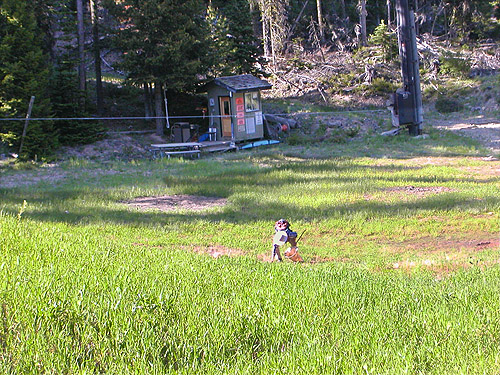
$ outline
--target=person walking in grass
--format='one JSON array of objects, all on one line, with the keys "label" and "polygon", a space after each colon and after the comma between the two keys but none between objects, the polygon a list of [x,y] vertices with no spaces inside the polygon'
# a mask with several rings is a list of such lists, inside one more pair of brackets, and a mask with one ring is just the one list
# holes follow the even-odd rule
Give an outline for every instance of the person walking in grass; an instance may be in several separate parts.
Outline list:
[{"label": "person walking in grass", "polygon": [[297,232],[292,231],[290,227],[290,223],[285,219],[281,219],[276,222],[274,227],[275,229],[275,234],[273,240],[273,244],[272,257],[271,261],[277,260],[281,262],[282,260],[280,250],[280,246],[281,246],[288,242],[291,246],[284,253],[285,257],[290,259],[295,262],[302,262],[303,260],[298,253],[297,240]]}]

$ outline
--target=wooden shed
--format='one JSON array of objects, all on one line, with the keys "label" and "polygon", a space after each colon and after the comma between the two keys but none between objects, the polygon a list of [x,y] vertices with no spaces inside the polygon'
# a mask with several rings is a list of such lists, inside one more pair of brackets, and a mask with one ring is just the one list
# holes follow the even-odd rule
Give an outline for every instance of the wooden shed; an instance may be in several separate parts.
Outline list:
[{"label": "wooden shed", "polygon": [[266,81],[249,74],[241,75],[222,77],[216,78],[205,86],[208,96],[208,110],[210,121],[209,126],[216,135],[216,140],[229,140],[235,142],[250,140],[259,139],[264,137],[264,130],[261,99],[260,90],[270,89],[272,85]]}]

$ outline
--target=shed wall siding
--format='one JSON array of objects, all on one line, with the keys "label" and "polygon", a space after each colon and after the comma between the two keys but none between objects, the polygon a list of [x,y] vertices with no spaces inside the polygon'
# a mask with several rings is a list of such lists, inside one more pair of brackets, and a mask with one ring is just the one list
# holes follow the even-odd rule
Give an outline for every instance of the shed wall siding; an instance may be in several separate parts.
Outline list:
[{"label": "shed wall siding", "polygon": [[[262,119],[262,111],[245,112],[245,92],[232,93],[227,90],[219,86],[213,85],[208,89],[208,98],[209,116],[216,116],[210,120],[210,127],[217,127],[217,140],[221,139],[222,133],[222,126],[220,117],[219,98],[231,96],[231,111],[232,114],[234,141],[240,141],[263,138],[264,135]],[[259,105],[261,110],[262,106],[259,90],[248,90],[247,92],[259,92]]]}]

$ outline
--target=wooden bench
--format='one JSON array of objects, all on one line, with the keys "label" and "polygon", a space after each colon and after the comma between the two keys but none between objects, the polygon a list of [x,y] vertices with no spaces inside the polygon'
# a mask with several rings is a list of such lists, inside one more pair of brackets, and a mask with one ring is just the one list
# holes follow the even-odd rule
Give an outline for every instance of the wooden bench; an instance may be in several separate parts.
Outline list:
[{"label": "wooden bench", "polygon": [[169,159],[171,155],[189,155],[191,156],[196,155],[199,159],[200,155],[200,150],[186,150],[182,151],[163,151],[164,155],[165,154]]},{"label": "wooden bench", "polygon": [[191,156],[196,155],[199,159],[200,155],[200,150],[191,150],[173,151],[158,149],[149,149],[152,153],[154,158],[160,157],[161,158],[165,156],[170,159],[170,156],[178,155],[182,156],[183,155],[187,156],[187,155]]}]

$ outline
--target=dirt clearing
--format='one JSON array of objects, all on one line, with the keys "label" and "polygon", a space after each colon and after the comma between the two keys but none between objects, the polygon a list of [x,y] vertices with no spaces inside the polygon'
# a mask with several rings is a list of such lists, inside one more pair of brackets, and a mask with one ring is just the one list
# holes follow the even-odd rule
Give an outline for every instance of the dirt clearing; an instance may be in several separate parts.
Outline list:
[{"label": "dirt clearing", "polygon": [[227,202],[226,198],[185,195],[166,195],[164,196],[140,197],[125,203],[143,210],[154,209],[164,211],[187,210],[198,211],[210,208],[226,206]]},{"label": "dirt clearing", "polygon": [[480,142],[485,147],[492,151],[493,154],[500,154],[500,119],[496,118],[485,118],[482,116],[475,117],[462,120],[457,119],[437,121],[435,120],[429,120],[435,128],[454,132],[455,133],[472,138]]}]

